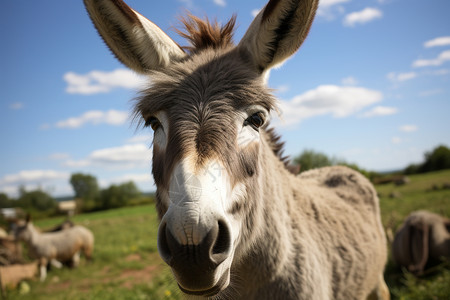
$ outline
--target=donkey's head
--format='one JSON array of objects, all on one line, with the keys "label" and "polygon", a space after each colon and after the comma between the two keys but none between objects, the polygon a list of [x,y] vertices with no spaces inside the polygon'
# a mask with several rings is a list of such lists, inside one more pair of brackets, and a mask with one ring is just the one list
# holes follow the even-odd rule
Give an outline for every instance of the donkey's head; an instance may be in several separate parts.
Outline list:
[{"label": "donkey's head", "polygon": [[32,228],[31,218],[29,214],[28,213],[25,220],[18,220],[14,223],[13,224],[13,234],[16,240],[27,241],[31,240],[32,230],[31,226]]},{"label": "donkey's head", "polygon": [[233,259],[243,255],[242,241],[251,237],[253,201],[260,197],[262,156],[266,148],[270,153],[276,152],[271,132],[266,130],[270,113],[276,102],[264,84],[264,75],[272,67],[283,62],[298,49],[309,31],[318,2],[314,0],[271,0],[255,19],[237,47],[232,43],[233,19],[221,28],[193,17],[184,21],[187,33],[182,34],[190,40],[192,46],[186,52],[154,24],[118,0],[85,0],[86,7],[97,29],[116,57],[133,70],[150,75],[152,85],[143,92],[136,106],[136,116],[154,130],[153,151],[153,173],[157,189],[157,207],[161,222],[158,235],[158,248],[161,256],[171,268],[181,289],[186,293],[207,296],[216,294],[228,286]]}]

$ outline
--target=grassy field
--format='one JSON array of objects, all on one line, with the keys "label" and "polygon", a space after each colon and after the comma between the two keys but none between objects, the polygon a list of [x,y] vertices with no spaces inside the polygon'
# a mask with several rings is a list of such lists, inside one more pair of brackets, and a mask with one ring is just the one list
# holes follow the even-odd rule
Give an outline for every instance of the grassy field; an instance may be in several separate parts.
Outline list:
[{"label": "grassy field", "polygon": [[[157,227],[157,216],[153,206],[139,206],[80,215],[73,218],[75,222],[91,229],[95,234],[96,242],[93,262],[89,263],[82,260],[80,268],[74,269],[50,270],[46,280],[43,284],[37,280],[29,282],[30,292],[21,294],[25,288],[8,292],[8,299],[162,299],[182,299],[169,270],[158,256],[156,243]],[[450,170],[420,175],[410,176],[411,183],[398,187],[392,184],[377,186],[377,190],[380,196],[383,222],[385,227],[394,231],[410,212],[419,209],[427,209],[450,217],[450,189],[442,189],[443,183],[450,183]],[[417,278],[389,262],[387,266],[385,276],[391,291],[393,299],[450,299],[450,269],[448,265],[438,266],[421,278]],[[39,228],[48,228],[61,222],[63,218],[52,218],[35,222]]]},{"label": "grassy field", "polygon": [[[9,292],[9,298],[14,299],[111,299],[180,299],[178,288],[172,278],[169,270],[158,256],[156,243],[157,227],[157,219],[156,212],[153,206],[147,205],[105,211],[80,215],[73,218],[75,223],[88,227],[93,231],[95,238],[94,261],[89,263],[82,259],[80,267],[73,269],[53,269],[49,271],[46,281],[42,283],[37,280],[30,282],[30,292],[22,295],[19,290]],[[34,222],[40,228],[49,228],[61,222],[63,218],[53,218]]]},{"label": "grassy field", "polygon": [[[416,210],[425,209],[445,216],[450,218],[450,189],[443,188],[445,184],[450,184],[450,170],[435,172],[417,175],[409,176],[410,182],[402,186],[395,186],[394,184],[380,185],[376,187],[380,200],[383,223],[388,232],[390,230],[394,233],[409,213]],[[419,300],[438,299],[450,299],[450,262],[445,263],[430,270],[423,277],[417,278],[395,266],[390,259],[386,268],[385,278],[392,294],[392,299],[415,299]]]}]

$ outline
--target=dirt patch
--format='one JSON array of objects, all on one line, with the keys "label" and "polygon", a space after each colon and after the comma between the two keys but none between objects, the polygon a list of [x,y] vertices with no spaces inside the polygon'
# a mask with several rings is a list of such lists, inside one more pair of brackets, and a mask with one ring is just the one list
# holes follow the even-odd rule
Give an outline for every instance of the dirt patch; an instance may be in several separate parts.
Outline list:
[{"label": "dirt patch", "polygon": [[125,259],[125,261],[129,262],[132,261],[141,261],[142,259],[141,255],[137,253],[135,253],[128,255]]},{"label": "dirt patch", "polygon": [[123,258],[124,261],[131,262],[130,265],[137,265],[137,268],[129,267],[118,270],[116,265],[108,265],[100,267],[92,272],[90,278],[73,278],[73,280],[53,280],[52,283],[46,286],[46,291],[51,291],[58,292],[71,287],[76,288],[78,292],[88,293],[92,288],[93,286],[100,285],[104,286],[117,285],[131,290],[135,285],[151,283],[154,278],[161,274],[164,268],[163,262],[159,263],[160,260],[157,253],[132,253]]},{"label": "dirt patch", "polygon": [[104,275],[108,274],[110,272],[111,268],[110,266],[106,266],[102,269],[101,273]]},{"label": "dirt patch", "polygon": [[144,269],[136,270],[131,270],[131,269],[123,271],[118,278],[119,281],[124,280],[121,286],[131,289],[134,285],[144,283],[148,283],[152,281],[154,277],[158,275],[162,269],[161,265],[147,265]]}]

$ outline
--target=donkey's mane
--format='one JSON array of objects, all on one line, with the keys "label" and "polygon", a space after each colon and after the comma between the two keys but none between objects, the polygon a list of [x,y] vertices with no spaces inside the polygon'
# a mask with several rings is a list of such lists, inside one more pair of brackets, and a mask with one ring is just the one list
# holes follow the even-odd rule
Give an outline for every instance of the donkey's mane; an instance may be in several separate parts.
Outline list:
[{"label": "donkey's mane", "polygon": [[296,175],[299,171],[288,164],[290,164],[290,160],[289,156],[287,156],[283,155],[284,150],[284,146],[285,142],[281,141],[281,136],[276,133],[273,127],[266,130],[266,131],[271,149],[281,162],[283,162],[287,170]]},{"label": "donkey's mane", "polygon": [[181,36],[185,38],[190,42],[191,46],[184,46],[182,48],[192,53],[194,53],[207,48],[224,48],[233,45],[233,41],[232,40],[235,28],[236,20],[236,15],[233,15],[229,21],[224,25],[220,26],[217,21],[211,22],[206,18],[203,20],[189,13],[188,13],[186,17],[180,17],[180,20],[185,29],[183,30],[176,29],[176,32]]}]

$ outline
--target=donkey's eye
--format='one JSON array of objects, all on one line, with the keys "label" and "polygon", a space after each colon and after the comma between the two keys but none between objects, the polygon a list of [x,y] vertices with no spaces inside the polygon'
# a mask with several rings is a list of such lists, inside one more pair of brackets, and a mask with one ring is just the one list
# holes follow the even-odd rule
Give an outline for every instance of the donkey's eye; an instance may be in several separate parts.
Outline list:
[{"label": "donkey's eye", "polygon": [[244,125],[250,125],[254,128],[257,129],[261,127],[264,123],[264,114],[261,112],[257,112],[253,114],[245,120]]},{"label": "donkey's eye", "polygon": [[151,117],[146,121],[145,125],[146,127],[150,126],[155,132],[161,125],[160,121],[155,117],[151,116],[153,117]]}]

